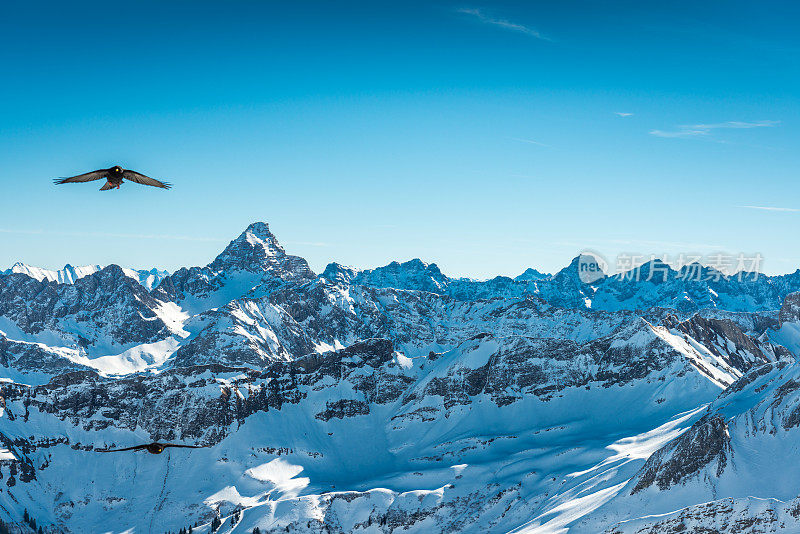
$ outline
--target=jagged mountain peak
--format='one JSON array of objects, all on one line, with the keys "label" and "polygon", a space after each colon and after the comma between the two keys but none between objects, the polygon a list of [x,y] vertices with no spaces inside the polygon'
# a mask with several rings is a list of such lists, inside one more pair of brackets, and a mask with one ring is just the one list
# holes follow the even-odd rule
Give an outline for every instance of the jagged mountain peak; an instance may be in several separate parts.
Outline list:
[{"label": "jagged mountain peak", "polygon": [[414,272],[426,272],[434,276],[444,276],[436,263],[429,263],[424,261],[419,258],[414,258],[403,262],[393,261],[385,266],[374,269],[374,271],[381,269],[386,270],[390,269],[395,270],[400,270]]},{"label": "jagged mountain peak", "polygon": [[264,222],[255,222],[250,225],[219,254],[209,266],[214,272],[229,271],[247,271],[255,273],[270,271],[284,271],[293,277],[311,278],[315,276],[304,259],[296,256],[287,255],[277,238],[270,230],[268,224]]},{"label": "jagged mountain peak", "polygon": [[343,265],[335,262],[331,262],[326,267],[320,276],[331,282],[348,284],[360,272],[355,268]]},{"label": "jagged mountain peak", "polygon": [[237,238],[233,240],[229,246],[239,242],[246,242],[253,246],[261,246],[265,248],[273,247],[278,250],[283,251],[282,247],[279,243],[277,238],[270,230],[268,223],[258,221],[250,224]]},{"label": "jagged mountain peak", "polygon": [[396,283],[401,287],[407,289],[420,289],[411,281],[427,283],[438,289],[445,287],[450,281],[449,277],[443,274],[435,263],[428,263],[418,258],[414,258],[405,262],[393,261],[384,266],[365,270],[361,270],[334,262],[328,264],[320,276],[334,282],[343,282],[370,285],[376,285]]},{"label": "jagged mountain peak", "polygon": [[116,277],[125,275],[124,271],[122,267],[116,264],[111,264],[107,266],[102,268],[97,273],[104,276]]},{"label": "jagged mountain peak", "polygon": [[523,273],[514,278],[514,280],[519,281],[535,281],[549,278],[551,276],[549,274],[543,273],[533,268],[527,268]]},{"label": "jagged mountain peak", "polygon": [[418,258],[403,262],[394,261],[385,266],[369,270],[362,271],[352,278],[353,283],[372,286],[417,290],[438,293],[444,292],[452,280],[442,273],[435,263],[427,263]]},{"label": "jagged mountain peak", "polygon": [[282,256],[286,253],[275,236],[271,232],[267,223],[261,222],[256,222],[251,224],[219,254],[212,264],[218,264],[222,267],[234,264],[239,264],[243,261],[249,261],[258,262],[270,257]]},{"label": "jagged mountain peak", "polygon": [[250,224],[237,239],[243,239],[254,246],[262,246],[266,248],[273,247],[282,251],[284,250],[279,243],[276,236],[270,231],[268,223],[258,221]]},{"label": "jagged mountain peak", "polygon": [[287,254],[265,222],[256,222],[251,224],[220,253],[211,263],[204,267],[181,268],[163,281],[157,288],[158,297],[164,300],[184,301],[188,298],[194,302],[191,306],[194,312],[221,306],[248,293],[264,295],[273,290],[275,286],[287,282],[307,282],[317,277],[304,258]]},{"label": "jagged mountain peak", "polygon": [[274,236],[269,229],[269,224],[265,222],[261,221],[255,221],[248,226],[242,234],[247,234],[249,233],[261,237],[265,238]]}]

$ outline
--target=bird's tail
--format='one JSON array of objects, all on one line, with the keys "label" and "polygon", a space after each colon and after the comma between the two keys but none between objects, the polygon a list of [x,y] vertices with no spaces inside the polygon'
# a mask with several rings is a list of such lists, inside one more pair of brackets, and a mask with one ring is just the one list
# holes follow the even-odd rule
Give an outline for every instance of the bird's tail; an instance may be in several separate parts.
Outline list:
[{"label": "bird's tail", "polygon": [[103,185],[104,186],[100,188],[100,191],[104,191],[109,190],[114,188],[114,184],[113,186],[110,182],[107,182],[107,183]]}]

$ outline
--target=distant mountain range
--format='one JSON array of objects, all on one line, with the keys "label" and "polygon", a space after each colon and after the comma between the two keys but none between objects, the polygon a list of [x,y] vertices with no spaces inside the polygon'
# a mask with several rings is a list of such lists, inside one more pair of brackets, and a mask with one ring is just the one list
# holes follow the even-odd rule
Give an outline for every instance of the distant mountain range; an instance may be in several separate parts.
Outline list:
[{"label": "distant mountain range", "polygon": [[[50,281],[60,283],[72,284],[77,280],[83,277],[94,274],[103,268],[99,265],[90,265],[74,267],[68,264],[59,270],[50,270],[32,266],[17,261],[10,269],[0,272],[3,276],[14,273],[24,274],[40,281]],[[142,284],[146,289],[151,289],[158,285],[162,279],[169,275],[168,271],[159,270],[154,268],[150,270],[136,270],[123,268],[123,273]]]},{"label": "distant mountain range", "polygon": [[554,275],[544,274],[530,268],[514,279],[500,276],[484,281],[449,277],[443,274],[435,264],[429,264],[417,259],[402,263],[394,262],[384,267],[360,271],[334,263],[328,265],[321,276],[332,281],[377,287],[424,291],[447,295],[459,300],[471,300],[493,298],[516,298],[528,295],[538,296],[555,305],[566,307],[613,311],[625,309],[644,310],[654,307],[672,307],[687,313],[709,308],[746,312],[777,310],[787,295],[800,290],[800,270],[788,275],[768,276],[758,273],[748,273],[742,276],[725,276],[712,268],[695,264],[684,267],[679,271],[658,260],[650,261],[628,272],[612,276],[605,275],[589,284],[581,280],[578,269],[580,257],[576,257],[569,265]]},{"label": "distant mountain range", "polygon": [[[791,460],[800,438],[800,271],[782,276],[726,277],[705,268],[697,279],[651,261],[631,277],[601,276],[586,284],[580,277],[580,257],[553,276],[530,269],[518,277],[478,281],[445,276],[436,266],[417,259],[364,271],[333,264],[317,275],[303,258],[287,254],[265,223],[253,223],[208,265],[169,272],[90,266],[50,271],[18,264],[0,276],[0,519],[23,532],[32,517],[44,532],[174,532],[191,525],[194,532],[238,532],[377,533],[440,532],[615,533],[800,531],[800,471]],[[202,445],[200,449],[168,449],[161,454],[97,451],[154,441]]]}]

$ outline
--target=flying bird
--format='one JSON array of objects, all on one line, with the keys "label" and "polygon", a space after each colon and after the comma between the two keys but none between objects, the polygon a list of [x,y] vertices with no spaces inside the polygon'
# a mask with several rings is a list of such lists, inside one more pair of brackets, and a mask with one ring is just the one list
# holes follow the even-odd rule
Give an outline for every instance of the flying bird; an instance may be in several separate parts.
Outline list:
[{"label": "flying bird", "polygon": [[65,178],[55,179],[54,183],[58,185],[66,183],[80,183],[93,181],[102,179],[106,179],[107,181],[100,190],[104,191],[112,189],[119,189],[124,180],[126,180],[140,184],[169,189],[171,188],[171,184],[154,179],[132,170],[124,169],[119,166],[115,166],[107,169],[102,169],[71,177]]},{"label": "flying bird", "polygon": [[152,454],[158,454],[162,453],[164,449],[169,447],[184,448],[203,448],[203,446],[176,444],[154,442],[154,443],[139,445],[136,446],[118,449],[98,449],[97,452],[119,452],[126,451],[145,450]]}]

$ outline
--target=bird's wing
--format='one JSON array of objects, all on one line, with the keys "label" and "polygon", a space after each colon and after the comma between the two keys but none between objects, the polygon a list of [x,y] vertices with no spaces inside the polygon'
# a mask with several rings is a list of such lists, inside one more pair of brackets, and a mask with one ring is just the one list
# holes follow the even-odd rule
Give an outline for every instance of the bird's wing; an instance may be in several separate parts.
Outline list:
[{"label": "bird's wing", "polygon": [[147,447],[147,445],[140,445],[136,446],[118,449],[103,449],[105,450],[99,449],[95,451],[97,452],[117,452],[135,450],[139,450],[143,449]]},{"label": "bird's wing", "polygon": [[97,170],[87,173],[71,177],[55,179],[54,182],[56,184],[73,183],[79,183],[92,181],[101,179],[105,177],[107,173],[107,169],[100,169],[102,170]]},{"label": "bird's wing", "polygon": [[131,181],[137,183],[167,189],[171,189],[171,184],[154,179],[134,171],[130,170],[124,170],[122,175],[123,179]]},{"label": "bird's wing", "polygon": [[169,447],[190,448],[204,448],[204,446],[189,445],[179,444],[162,444],[163,447]]}]

